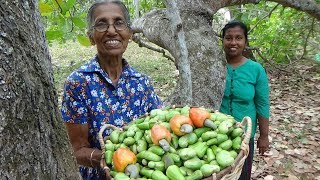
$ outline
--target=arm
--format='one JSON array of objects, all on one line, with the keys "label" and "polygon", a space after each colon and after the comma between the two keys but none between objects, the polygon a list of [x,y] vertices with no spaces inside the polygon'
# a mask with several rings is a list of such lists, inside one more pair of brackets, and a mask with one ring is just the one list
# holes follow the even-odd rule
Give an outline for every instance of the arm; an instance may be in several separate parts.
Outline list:
[{"label": "arm", "polygon": [[256,91],[255,102],[257,110],[257,117],[260,134],[260,135],[257,142],[257,146],[259,150],[259,154],[263,154],[262,155],[266,152],[269,147],[269,141],[268,137],[269,127],[269,117],[270,107],[269,94],[268,79],[264,69],[261,66],[256,87]]},{"label": "arm", "polygon": [[269,119],[265,118],[261,117],[263,116],[258,115],[258,123],[259,127],[260,135],[257,142],[257,146],[259,150],[259,154],[263,154],[262,155],[266,152],[269,147],[269,141],[268,137],[269,127]]},{"label": "arm", "polygon": [[[100,166],[101,154],[101,150],[94,148],[90,148],[90,145],[88,141],[88,135],[89,129],[88,124],[82,124],[66,123],[66,125],[70,141],[72,145],[76,159],[78,164],[90,167],[98,167]],[[91,156],[92,153],[92,158]]]}]

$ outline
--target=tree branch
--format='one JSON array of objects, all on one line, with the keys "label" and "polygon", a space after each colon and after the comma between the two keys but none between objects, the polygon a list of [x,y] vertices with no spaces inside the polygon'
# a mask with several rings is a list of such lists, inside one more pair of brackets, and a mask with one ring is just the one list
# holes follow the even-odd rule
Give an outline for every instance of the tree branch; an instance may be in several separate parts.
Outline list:
[{"label": "tree branch", "polygon": [[281,71],[286,71],[284,72],[290,73],[290,72],[283,69],[278,68],[275,64],[274,66],[274,63],[271,63],[268,59],[263,56],[259,49],[260,48],[254,47],[249,47],[246,49],[251,50],[255,50],[258,54],[262,60],[274,68]]},{"label": "tree branch", "polygon": [[[153,47],[149,45],[142,40],[141,36],[140,36],[136,34],[135,34],[132,39],[133,41],[139,45],[139,47],[144,47],[153,51],[155,51],[161,53],[162,53],[163,57],[167,58],[168,59],[174,63],[175,63],[175,61],[171,56],[167,55],[164,49],[158,48]],[[175,65],[178,70],[176,63]]]},{"label": "tree branch", "polygon": [[276,2],[286,7],[290,7],[296,9],[300,11],[303,11],[314,17],[319,21],[320,21],[320,4],[317,3],[313,0],[273,0],[271,1]]},{"label": "tree branch", "polygon": [[281,4],[278,4],[272,8],[270,12],[259,20],[248,32],[249,35],[250,33],[260,22],[266,18],[271,16],[272,12]]},{"label": "tree branch", "polygon": [[301,60],[303,58],[307,51],[306,48],[307,48],[308,40],[314,28],[315,22],[315,18],[313,18],[310,30],[309,31],[305,40],[303,53],[300,58]]},{"label": "tree branch", "polygon": [[[318,20],[320,21],[320,4],[316,3],[315,0],[267,0],[269,1],[278,3],[286,7],[290,7],[296,9],[300,11],[303,11],[314,17]],[[213,12],[215,12],[219,9],[225,7],[236,5],[247,4],[251,3],[256,4],[260,2],[262,0],[219,0],[221,1],[213,0],[201,0],[200,2],[206,6],[210,7]]]},{"label": "tree branch", "polygon": [[166,0],[167,14],[171,22],[171,28],[175,40],[176,52],[173,54],[177,61],[180,79],[181,95],[182,102],[184,102],[187,104],[192,105],[192,83],[190,65],[188,58],[188,51],[186,43],[184,31],[180,14],[179,10],[175,1],[176,0]]}]

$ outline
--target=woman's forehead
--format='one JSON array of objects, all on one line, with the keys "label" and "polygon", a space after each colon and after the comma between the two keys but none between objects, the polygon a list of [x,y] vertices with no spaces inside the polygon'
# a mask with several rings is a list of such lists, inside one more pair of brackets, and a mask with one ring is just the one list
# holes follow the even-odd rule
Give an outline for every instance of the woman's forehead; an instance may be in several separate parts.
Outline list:
[{"label": "woman's forehead", "polygon": [[119,5],[112,3],[105,3],[107,4],[102,4],[96,7],[93,13],[93,15],[94,19],[101,18],[124,18],[124,14],[121,7]]},{"label": "woman's forehead", "polygon": [[231,34],[235,33],[240,34],[238,33],[243,34],[244,34],[244,30],[239,26],[234,26],[236,27],[229,28],[226,30],[226,34]]}]

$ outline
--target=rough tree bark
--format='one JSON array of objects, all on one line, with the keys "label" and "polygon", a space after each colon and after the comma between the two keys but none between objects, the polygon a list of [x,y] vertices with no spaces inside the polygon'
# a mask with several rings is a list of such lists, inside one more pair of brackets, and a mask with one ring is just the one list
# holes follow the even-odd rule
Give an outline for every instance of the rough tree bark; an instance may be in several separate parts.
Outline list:
[{"label": "rough tree bark", "polygon": [[[166,99],[165,105],[178,104],[188,104],[184,101],[187,90],[192,89],[192,105],[198,106],[202,106],[213,109],[219,109],[224,89],[225,78],[226,60],[219,43],[219,40],[212,31],[212,17],[221,8],[233,5],[238,5],[252,3],[258,3],[262,0],[200,0],[196,1],[188,0],[175,0],[177,5],[182,22],[182,32],[185,36],[188,54],[188,59],[191,71],[189,77],[184,77],[180,75],[179,81],[174,93],[170,97]],[[171,27],[172,19],[174,19],[167,9],[161,10],[154,10],[135,20],[133,24],[133,28],[136,33],[142,33],[151,42],[163,48],[168,50],[175,59],[179,71],[187,65],[181,62],[180,54],[183,52],[177,52],[179,45],[179,40]],[[312,0],[273,0],[274,2],[303,11],[320,20],[320,5]],[[191,86],[186,86],[191,79]],[[169,1],[167,1],[167,7]]]},{"label": "rough tree bark", "polygon": [[0,164],[0,177],[4,179],[79,179],[78,169],[72,154],[70,146],[63,122],[61,119],[57,103],[57,95],[54,87],[52,66],[42,26],[40,24],[40,16],[38,12],[37,0],[27,0],[7,1],[1,0],[0,13],[0,89],[0,145],[1,149]]}]

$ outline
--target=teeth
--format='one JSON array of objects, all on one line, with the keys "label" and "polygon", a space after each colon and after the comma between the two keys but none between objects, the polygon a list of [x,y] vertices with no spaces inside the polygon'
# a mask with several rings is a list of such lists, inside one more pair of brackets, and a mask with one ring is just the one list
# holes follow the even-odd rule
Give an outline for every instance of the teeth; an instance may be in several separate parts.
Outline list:
[{"label": "teeth", "polygon": [[106,41],[106,44],[111,45],[115,45],[119,43],[119,41],[117,40],[109,40],[111,41]]}]

